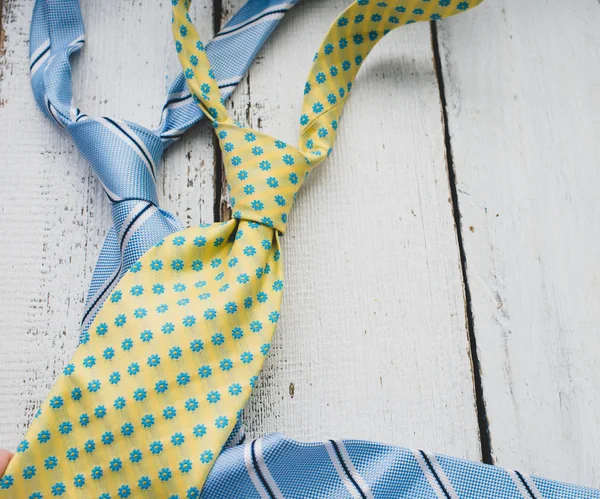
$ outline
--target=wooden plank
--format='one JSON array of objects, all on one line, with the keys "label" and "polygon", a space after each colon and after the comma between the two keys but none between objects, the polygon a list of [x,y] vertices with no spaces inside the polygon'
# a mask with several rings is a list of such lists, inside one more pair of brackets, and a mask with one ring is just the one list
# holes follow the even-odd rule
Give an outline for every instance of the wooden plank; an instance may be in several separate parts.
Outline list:
[{"label": "wooden plank", "polygon": [[497,464],[592,486],[600,486],[600,346],[597,325],[600,321],[599,225],[600,155],[600,60],[599,43],[600,5],[594,0],[576,2],[497,0],[439,26],[439,34],[462,227],[475,328],[482,371],[484,397],[488,410],[493,455]]},{"label": "wooden plank", "polygon": [[[5,33],[4,54],[0,55],[0,152],[3,179],[0,188],[1,205],[0,230],[3,235],[0,245],[0,334],[2,341],[0,362],[0,446],[14,449],[42,400],[76,344],[84,296],[98,252],[110,220],[110,210],[102,191],[68,137],[47,120],[36,107],[29,85],[28,68],[28,30],[33,2],[29,0],[4,0],[2,16]],[[75,63],[74,82],[76,100],[80,108],[93,115],[105,115],[134,120],[147,126],[157,124],[169,82],[179,70],[178,61],[170,43],[170,18],[168,2],[158,9],[154,3],[93,2],[84,0],[82,7],[87,30],[87,44]],[[159,189],[162,205],[188,223],[213,220],[213,155],[212,133],[207,126],[200,126],[167,153]],[[205,31],[212,32],[212,0],[196,0],[196,16]]]},{"label": "wooden plank", "polygon": [[[381,43],[366,62],[344,115],[336,149],[327,163],[314,172],[301,191],[283,242],[287,281],[282,316],[273,349],[256,392],[245,414],[251,436],[278,430],[302,440],[342,437],[367,438],[407,446],[417,446],[479,460],[480,450],[467,338],[460,266],[448,186],[441,110],[432,54],[428,24],[398,30]],[[245,82],[233,96],[231,108],[236,118],[295,144],[304,83],[314,53],[332,20],[348,5],[346,0],[304,1],[289,14],[257,60]],[[223,12],[230,13],[239,3],[226,0]]]}]

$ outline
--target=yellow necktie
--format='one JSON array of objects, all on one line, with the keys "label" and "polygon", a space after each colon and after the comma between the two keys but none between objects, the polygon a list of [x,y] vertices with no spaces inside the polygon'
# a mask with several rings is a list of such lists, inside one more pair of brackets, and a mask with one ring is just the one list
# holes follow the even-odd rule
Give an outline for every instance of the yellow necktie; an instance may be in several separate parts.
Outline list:
[{"label": "yellow necktie", "polygon": [[211,120],[219,138],[230,188],[234,219],[227,222],[190,228],[171,236],[145,254],[125,275],[90,327],[89,339],[78,348],[29,430],[0,485],[0,498],[96,497],[103,499],[136,497],[197,498],[211,466],[235,424],[262,367],[278,319],[283,285],[283,264],[279,245],[294,198],[308,173],[330,153],[341,113],[359,68],[373,46],[390,30],[407,23],[444,17],[466,10],[482,1],[420,0],[389,1],[357,0],[336,20],[316,55],[306,86],[301,118],[300,149],[235,123],[227,115],[201,42],[187,13],[190,1],[173,0],[173,30],[177,51],[191,90],[198,104]]}]

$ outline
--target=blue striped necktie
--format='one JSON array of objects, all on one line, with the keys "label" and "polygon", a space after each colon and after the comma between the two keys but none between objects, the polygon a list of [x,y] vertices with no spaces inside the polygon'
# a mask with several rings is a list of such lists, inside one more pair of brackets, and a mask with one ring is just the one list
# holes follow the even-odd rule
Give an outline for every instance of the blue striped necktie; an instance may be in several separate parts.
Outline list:
[{"label": "blue striped necktie", "polygon": [[[84,27],[78,0],[37,0],[34,8],[30,41],[30,66],[32,85],[37,104],[45,114],[71,135],[79,151],[88,161],[101,183],[112,206],[113,225],[108,232],[96,265],[88,293],[82,323],[82,341],[86,341],[88,328],[105,299],[124,273],[151,247],[166,236],[184,228],[174,216],[158,206],[156,178],[163,152],[203,116],[187,88],[185,75],[181,72],[170,87],[158,127],[153,131],[134,123],[106,117],[94,118],[82,112],[73,104],[70,56],[84,45]],[[283,15],[300,0],[249,0],[215,37],[206,49],[214,69],[223,99],[232,93],[261,47]]]},{"label": "blue striped necktie", "polygon": [[[86,329],[109,291],[124,273],[154,244],[169,234],[181,229],[181,224],[169,213],[158,208],[155,183],[157,166],[164,150],[200,118],[202,114],[186,88],[185,76],[181,74],[170,88],[159,127],[152,131],[135,124],[106,118],[91,118],[72,106],[69,55],[83,45],[83,25],[77,1],[60,1],[38,0],[34,12],[31,36],[31,62],[32,82],[36,99],[42,110],[60,126],[68,131],[100,179],[113,206],[113,226],[102,249],[89,292],[83,324],[82,341],[86,342]],[[546,499],[600,499],[599,491],[529,476],[523,473],[420,451],[355,440],[303,444],[276,434],[227,449],[220,454],[203,488],[201,497],[213,499],[298,498],[327,498],[446,499],[469,498]],[[250,0],[206,48],[224,98],[230,94],[262,44],[275,27],[280,16],[299,0],[282,3],[272,1]],[[0,480],[0,492],[10,488],[12,478],[8,475]],[[368,4],[370,0],[359,0],[359,4]]]}]

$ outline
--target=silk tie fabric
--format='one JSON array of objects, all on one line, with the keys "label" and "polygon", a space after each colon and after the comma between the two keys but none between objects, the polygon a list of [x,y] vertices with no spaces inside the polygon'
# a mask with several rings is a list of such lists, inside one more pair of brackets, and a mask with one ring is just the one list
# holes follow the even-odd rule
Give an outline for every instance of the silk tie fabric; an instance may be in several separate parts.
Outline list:
[{"label": "silk tie fabric", "polygon": [[[301,150],[291,148],[284,143],[236,125],[229,120],[219,100],[212,73],[202,53],[203,47],[194,36],[190,36],[197,53],[186,52],[184,42],[179,56],[195,68],[186,67],[185,76],[196,83],[199,93],[194,92],[199,103],[212,118],[219,135],[224,154],[228,162],[228,176],[235,172],[239,181],[250,179],[242,188],[232,183],[232,193],[237,193],[235,219],[226,223],[190,229],[169,237],[145,255],[123,279],[97,317],[95,336],[78,351],[50,398],[30,433],[34,438],[23,442],[18,460],[40,460],[54,434],[42,425],[53,422],[62,444],[54,448],[62,449],[70,443],[82,445],[89,454],[102,450],[93,463],[101,463],[112,455],[119,455],[108,463],[108,469],[120,476],[100,485],[114,491],[114,497],[166,497],[167,491],[182,493],[171,497],[198,497],[205,473],[215,455],[210,446],[223,442],[227,434],[219,433],[237,416],[236,403],[211,388],[228,388],[229,395],[234,398],[246,392],[256,378],[252,374],[247,386],[236,382],[226,387],[230,380],[241,380],[260,369],[260,354],[266,354],[272,327],[263,328],[265,319],[276,322],[282,284],[278,232],[284,232],[288,212],[303,174],[323,159],[330,149],[333,139],[319,141],[318,147],[308,145],[311,135],[323,139],[336,130],[340,112],[335,113],[330,124],[321,116],[320,100],[305,102],[303,137],[307,139],[307,146]],[[449,473],[440,473],[440,461],[447,467],[461,463],[450,459],[450,465],[442,458],[420,453],[419,469],[407,462],[406,468],[398,467],[394,457],[402,463],[402,451],[391,448],[398,456],[386,455],[381,445],[358,442],[354,450],[352,442],[330,442],[326,444],[298,444],[274,437],[223,453],[224,467],[220,458],[204,492],[215,497],[281,497],[287,483],[295,483],[295,492],[286,492],[287,497],[372,497],[371,485],[358,473],[389,474],[387,491],[383,489],[376,497],[458,497],[459,481],[448,482]],[[128,366],[128,375],[135,377],[141,373],[145,378],[133,393],[133,399],[145,408],[162,409],[162,419],[150,413],[142,416],[139,425],[127,421],[116,431],[125,418],[136,420],[141,414],[139,407],[130,408],[131,400],[119,395],[133,388],[132,383],[122,382],[125,391],[112,388],[107,395],[103,382],[93,378],[95,374],[103,375],[118,356],[120,365],[124,365],[122,358],[135,361]],[[73,483],[55,482],[50,490],[54,496],[86,497],[99,489],[89,484],[91,480],[103,481],[108,470],[97,464],[88,475],[85,468],[91,464],[89,458],[71,466],[79,474],[71,475],[60,467],[60,479],[69,476]],[[467,471],[455,474],[467,480],[464,497],[488,497],[490,491],[499,494],[512,491],[498,476]],[[126,335],[155,322],[145,318],[150,314],[145,306],[152,306],[164,300],[167,309],[157,304],[156,314],[167,313],[170,305],[182,307],[182,312],[167,314],[169,318],[178,318],[177,324],[169,322],[159,338],[148,328],[135,338]],[[189,305],[197,291],[188,292],[187,284],[194,282],[187,274],[201,276],[192,286],[203,290],[197,298],[210,304],[199,319],[194,314],[183,315],[199,307]],[[513,497],[531,497],[538,492],[538,486],[531,478],[515,473],[514,489],[533,494]],[[92,407],[87,400],[91,397],[94,403],[114,400],[108,412],[104,404],[94,418],[106,421],[99,424],[71,401],[83,402],[83,408]],[[240,303],[226,300],[247,294],[232,291],[237,284],[250,286],[251,295],[244,298],[244,318],[235,317],[241,310]],[[335,65],[323,66],[318,57],[305,94],[310,94],[313,79],[321,85],[324,81],[320,69],[332,69]],[[269,174],[264,180],[269,188],[244,188],[262,180],[261,174],[249,177],[246,169],[257,166]],[[185,14],[178,11],[180,23],[175,27],[182,37],[195,34]],[[234,488],[245,479],[239,468],[239,452],[244,451],[244,461],[250,482],[236,492]],[[35,465],[23,469],[23,481],[10,483],[17,491],[22,483],[37,477]],[[177,366],[198,366],[198,376],[206,381],[204,385],[183,371],[176,375]],[[98,434],[97,429],[109,428],[100,439],[105,448],[97,449],[95,440],[84,442],[80,436]],[[207,466],[194,475],[198,485],[187,488],[187,480],[199,462]],[[81,458],[78,446],[66,450],[66,460],[78,462]],[[327,465],[341,468],[347,478],[327,476]],[[184,402],[186,387],[195,388],[191,394],[206,394],[206,401],[190,398]],[[236,323],[247,325],[252,335],[238,325],[231,329],[231,336],[215,331]],[[179,462],[179,469],[156,468],[162,464],[174,467],[180,449],[189,457]],[[271,449],[276,455],[280,470],[267,468]],[[155,342],[152,347],[168,354],[168,360],[158,354],[145,355],[150,351],[144,344]],[[352,54],[355,64],[360,65],[370,47]],[[150,443],[148,452],[134,446],[155,436],[163,438]],[[109,383],[119,385],[122,374],[112,372],[108,378]],[[169,374],[171,379],[158,379],[152,394],[145,383]],[[365,0],[351,6],[349,12],[363,21],[352,7],[369,5]],[[331,53],[330,42],[326,41],[318,55]],[[146,291],[147,285],[157,297],[140,299]],[[47,457],[53,470],[58,466],[56,455]],[[378,457],[386,459],[383,468],[374,466]],[[341,16],[337,27],[346,26],[349,18]],[[254,269],[256,275],[237,274],[241,270]],[[217,407],[219,403],[225,403],[219,412],[211,412],[211,404]],[[77,415],[86,432],[73,425]],[[353,74],[341,89],[347,94]],[[253,475],[247,461],[258,462]],[[207,424],[196,424],[190,434],[186,431],[199,419]],[[271,291],[275,291],[274,304],[260,307],[272,299]],[[319,454],[326,451],[330,457],[326,463]],[[195,445],[187,445],[188,437],[196,437]],[[354,37],[353,41],[360,46],[365,38]],[[110,492],[102,492],[102,499],[113,497]],[[485,484],[490,475],[497,483]],[[189,349],[180,347],[190,338]],[[377,37],[370,30],[369,38],[374,42]],[[185,413],[183,409],[189,413],[200,412],[196,418]],[[199,365],[206,358],[213,364]],[[142,367],[135,359],[148,361]],[[258,367],[247,367],[258,359]],[[333,92],[325,93],[330,104],[336,104],[328,98]],[[118,485],[119,479],[131,482]],[[441,14],[455,13],[449,9]],[[481,483],[471,483],[476,477]],[[314,113],[312,121],[307,112]],[[340,490],[338,481],[346,488]],[[171,392],[170,381],[176,390]],[[257,304],[252,301],[255,292]],[[174,404],[162,407],[165,402]]]},{"label": "silk tie fabric", "polygon": [[[158,127],[152,130],[130,122],[105,117],[93,118],[82,112],[73,104],[70,57],[82,47],[85,39],[79,0],[37,0],[32,17],[30,48],[30,66],[33,91],[38,105],[45,114],[70,134],[80,152],[89,162],[112,204],[113,225],[108,233],[92,277],[82,321],[82,342],[88,339],[88,327],[107,296],[123,274],[155,243],[171,233],[181,230],[183,226],[173,215],[159,208],[156,187],[158,168],[162,155],[186,130],[203,117],[187,88],[184,75],[180,73],[170,87]],[[264,42],[273,31],[282,17],[299,0],[249,0],[215,37],[206,50],[218,80],[218,85],[224,98],[231,94]]]}]

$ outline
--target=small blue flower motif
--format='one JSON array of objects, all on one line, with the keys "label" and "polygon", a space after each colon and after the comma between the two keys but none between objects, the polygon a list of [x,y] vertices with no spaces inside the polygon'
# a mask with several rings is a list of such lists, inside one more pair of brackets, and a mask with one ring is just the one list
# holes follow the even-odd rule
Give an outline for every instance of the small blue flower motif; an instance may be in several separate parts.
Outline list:
[{"label": "small blue flower motif", "polygon": [[252,148],[252,152],[255,156],[259,156],[263,154],[264,152],[263,148],[258,146],[256,146]]},{"label": "small blue flower motif", "polygon": [[192,79],[194,76],[194,72],[191,68],[187,68],[184,73],[186,78],[188,79]]},{"label": "small blue flower motif", "polygon": [[194,66],[197,66],[199,61],[197,56],[193,55],[189,58],[191,64]]},{"label": "small blue flower motif", "polygon": [[36,468],[33,466],[29,466],[25,467],[22,473],[23,478],[27,480],[28,480],[34,477],[36,473]]},{"label": "small blue flower motif", "polygon": [[315,102],[312,107],[313,113],[317,114],[323,111],[324,107],[323,106],[320,102]]},{"label": "small blue flower motif", "polygon": [[101,467],[99,466],[95,466],[91,471],[91,476],[93,480],[97,480],[101,479],[103,475],[103,471]]},{"label": "small blue flower motif", "polygon": [[224,144],[224,149],[226,152],[230,152],[234,150],[235,147],[233,143],[229,142],[228,142]]},{"label": "small blue flower motif", "polygon": [[76,461],[79,456],[79,452],[77,448],[71,447],[73,448],[69,448],[66,452],[66,458],[70,461]]},{"label": "small blue flower motif", "polygon": [[162,333],[167,335],[172,333],[175,329],[175,327],[173,323],[167,322],[161,328]]},{"label": "small blue flower motif", "polygon": [[202,247],[205,246],[206,242],[206,238],[203,236],[197,236],[194,240],[194,245],[198,247]]},{"label": "small blue flower motif", "polygon": [[137,308],[134,312],[134,317],[139,319],[144,317],[147,315],[147,311],[145,308],[139,307],[141,308]]},{"label": "small blue flower motif", "polygon": [[211,297],[210,293],[203,293],[197,296],[201,300],[205,300]]},{"label": "small blue flower motif", "polygon": [[263,326],[261,322],[257,320],[250,322],[250,329],[253,333],[257,333],[261,331]]},{"label": "small blue flower motif", "polygon": [[131,462],[133,463],[137,463],[141,461],[143,456],[141,451],[139,449],[136,449],[132,450],[129,457]]},{"label": "small blue flower motif", "polygon": [[268,355],[268,354],[270,350],[270,344],[266,343],[267,344],[263,344],[260,348],[261,354],[264,356]]},{"label": "small blue flower motif", "polygon": [[194,398],[191,398],[186,401],[184,405],[185,409],[189,412],[193,412],[198,409],[199,405],[198,401]]},{"label": "small blue flower motif", "polygon": [[134,400],[138,401],[142,401],[145,400],[147,394],[146,390],[142,388],[139,388],[134,391]]},{"label": "small blue flower motif", "polygon": [[340,39],[338,45],[341,50],[345,49],[348,45],[348,40],[344,37]]},{"label": "small blue flower motif", "polygon": [[147,362],[148,366],[152,367],[156,367],[161,364],[160,363],[161,361],[159,355],[155,354],[149,356]]},{"label": "small blue flower motif", "polygon": [[152,331],[148,330],[144,330],[140,335],[140,338],[142,342],[147,343],[151,341],[153,337],[153,335]]},{"label": "small blue flower motif", "polygon": [[114,435],[109,431],[106,432],[101,435],[101,439],[102,443],[106,446],[111,445],[114,441]]},{"label": "small blue flower motif", "polygon": [[150,266],[151,270],[155,271],[159,271],[163,268],[163,264],[162,260],[156,259],[150,263]]},{"label": "small blue flower motif", "polygon": [[347,60],[344,60],[342,64],[342,68],[344,71],[348,71],[351,67],[351,62]]},{"label": "small blue flower motif", "polygon": [[52,398],[51,399],[49,403],[49,404],[52,409],[58,409],[62,407],[64,402],[61,396],[56,396]]},{"label": "small blue flower motif", "polygon": [[180,306],[184,306],[189,304],[190,303],[190,299],[188,298],[182,298],[177,301],[177,305]]},{"label": "small blue flower motif", "polygon": [[182,292],[186,290],[186,288],[185,284],[181,283],[175,283],[173,286],[173,290],[176,292]]},{"label": "small blue flower motif", "polygon": [[[200,87],[202,92],[205,94],[209,94],[211,92],[211,88],[209,84],[205,83],[202,83]],[[225,134],[225,136],[220,138],[225,138],[227,134],[223,131]],[[221,135],[221,134],[222,133],[218,134]]]},{"label": "small blue flower motif", "polygon": [[[395,7],[395,9],[397,12],[404,13],[406,12],[406,8],[403,6],[399,6]],[[451,0],[440,0],[439,3],[442,6],[446,6],[450,5]]]},{"label": "small blue flower motif", "polygon": [[128,374],[134,376],[138,374],[140,370],[140,367],[138,363],[136,362],[132,363],[128,366]]},{"label": "small blue flower motif", "polygon": [[98,405],[94,410],[94,416],[99,419],[100,419],[104,418],[107,412],[106,407],[103,405]]},{"label": "small blue flower motif", "polygon": [[237,340],[241,339],[243,336],[243,331],[240,327],[236,327],[232,329],[232,337]]},{"label": "small blue flower motif", "polygon": [[418,15],[422,15],[424,13],[423,9],[419,8],[415,8],[413,11],[413,14]]},{"label": "small blue flower motif", "polygon": [[277,323],[279,319],[280,315],[278,311],[274,311],[269,314],[269,321],[273,323]]},{"label": "small blue flower motif", "polygon": [[247,284],[250,280],[249,276],[246,274],[245,273],[238,275],[238,277],[236,279],[239,284]]},{"label": "small blue flower motif", "polygon": [[181,25],[179,29],[179,31],[182,37],[185,37],[187,34],[187,27],[183,25]]},{"label": "small blue flower motif", "polygon": [[[334,93],[330,93],[329,95],[328,93],[327,99],[330,104],[334,104],[337,102],[337,98]],[[319,136],[322,137],[326,136],[327,135],[327,131],[323,128],[322,127],[319,131]],[[321,135],[321,131],[323,130],[325,131],[325,135]]]},{"label": "small blue flower motif", "polygon": [[96,447],[95,446],[95,442],[92,440],[87,440],[84,445],[84,449],[86,453],[93,453]]},{"label": "small blue flower motif", "polygon": [[124,314],[120,314],[115,318],[114,322],[117,327],[123,327],[126,322],[126,317]]},{"label": "small blue flower motif", "polygon": [[213,454],[214,453],[209,450],[206,450],[201,454],[200,459],[203,464],[207,464],[211,462],[214,456]]},{"label": "small blue flower motif", "polygon": [[122,291],[118,290],[116,291],[114,291],[111,295],[111,302],[116,303],[120,301],[122,297]]},{"label": "small blue flower motif", "polygon": [[240,359],[244,364],[248,364],[253,361],[253,356],[251,352],[246,351],[241,354]]},{"label": "small blue flower motif", "polygon": [[155,391],[158,393],[165,393],[167,390],[168,392],[168,384],[166,380],[159,380],[155,385]]},{"label": "small blue flower motif", "polygon": [[441,15],[437,13],[435,13],[430,16],[431,21],[432,20],[439,20],[441,19]]},{"label": "small blue flower motif", "polygon": [[345,17],[340,17],[337,22],[338,27],[343,27],[348,25],[348,19]]},{"label": "small blue flower motif", "polygon": [[212,369],[209,367],[211,366],[204,365],[206,366],[201,366],[198,370],[198,375],[199,373],[200,377],[205,379],[210,377],[212,374]]},{"label": "small blue flower motif", "polygon": [[162,452],[163,448],[163,444],[161,442],[155,441],[151,443],[149,447],[150,451],[153,455],[158,455]]},{"label": "small blue flower motif", "polygon": [[189,374],[185,372],[181,372],[183,373],[179,373],[176,379],[178,385],[183,386],[187,385],[190,381],[191,379]]},{"label": "small blue flower motif", "polygon": [[109,465],[109,469],[114,472],[119,472],[122,468],[122,462],[119,458],[115,458],[110,461]]},{"label": "small blue flower motif", "polygon": [[82,427],[86,427],[89,424],[90,420],[88,414],[84,413],[82,413],[79,418],[79,422]]},{"label": "small blue flower motif", "polygon": [[[71,433],[72,429],[72,423],[66,421],[59,424],[59,432],[63,435],[67,435]],[[28,444],[25,440],[24,442],[23,440],[17,449],[17,452],[23,452],[28,449]]]},{"label": "small blue flower motif", "polygon": [[253,304],[253,301],[251,297],[246,297],[244,300],[244,307],[247,309],[251,308]]},{"label": "small blue flower motif", "polygon": [[51,488],[51,493],[52,491],[53,496],[62,496],[66,490],[66,489],[65,485],[61,482],[56,482],[58,483],[53,484]]},{"label": "small blue flower motif", "polygon": [[214,404],[220,401],[221,397],[220,393],[217,391],[212,391],[208,393],[206,398],[209,403]]},{"label": "small blue flower motif", "polygon": [[154,293],[155,294],[160,295],[164,293],[165,289],[163,285],[158,283],[153,285],[152,289]]},{"label": "small blue flower motif", "polygon": [[127,485],[123,485],[119,487],[118,492],[118,497],[122,499],[126,499],[130,497],[131,493],[131,488]]},{"label": "small blue flower motif", "polygon": [[264,274],[264,269],[262,267],[258,267],[256,270],[256,275],[257,279],[261,279]]},{"label": "small blue flower motif", "polygon": [[114,408],[117,410],[122,410],[126,405],[126,399],[123,397],[117,397],[114,402]]},{"label": "small blue flower motif", "polygon": [[173,241],[173,245],[178,246],[182,246],[185,242],[185,237],[180,235],[181,236],[178,236],[174,237]]},{"label": "small blue flower motif", "polygon": [[250,387],[253,388],[255,387],[257,382],[258,382],[258,376],[252,376],[249,381]]},{"label": "small blue flower motif", "polygon": [[58,463],[58,459],[54,456],[50,456],[44,461],[44,465],[46,469],[50,470],[54,469],[57,465]]},{"label": "small blue flower motif", "polygon": [[173,360],[176,360],[180,358],[182,354],[182,350],[180,347],[174,346],[176,347],[172,347],[169,351],[169,358]]},{"label": "small blue flower motif", "polygon": [[264,171],[268,171],[271,169],[271,165],[270,161],[266,160],[264,160],[259,163],[259,167]]},{"label": "small blue flower motif", "polygon": [[267,301],[268,299],[268,295],[264,292],[262,291],[257,294],[257,300],[261,303],[263,303]]},{"label": "small blue flower motif", "polygon": [[299,180],[298,176],[296,173],[292,173],[289,175],[289,179],[292,184],[297,184]]},{"label": "small blue flower motif", "polygon": [[238,156],[233,156],[231,160],[231,164],[235,167],[236,167],[242,164],[242,159]]},{"label": "small blue flower motif", "polygon": [[131,338],[127,338],[123,340],[121,344],[121,348],[125,351],[128,351],[132,349],[133,347],[133,341]]},{"label": "small blue flower motif", "polygon": [[469,3],[467,2],[461,2],[457,5],[457,9],[462,11],[463,10],[467,10],[469,7]]},{"label": "small blue flower motif", "polygon": [[85,484],[85,480],[84,475],[80,474],[77,474],[74,478],[74,484],[76,488],[80,488],[84,486]]},{"label": "small blue flower motif", "polygon": [[196,48],[200,51],[204,51],[204,46],[202,42],[201,41],[197,41],[196,44]]},{"label": "small blue flower motif", "polygon": [[101,385],[100,381],[98,380],[93,380],[88,383],[88,390],[93,393],[97,392],[100,389]]},{"label": "small blue flower motif", "polygon": [[192,468],[192,462],[188,459],[184,459],[186,460],[181,461],[179,465],[179,470],[183,473],[188,473]]},{"label": "small blue flower motif", "polygon": [[232,363],[231,359],[225,358],[227,359],[223,359],[220,363],[220,367],[223,371],[227,371],[231,370],[233,366],[233,361]]},{"label": "small blue flower motif", "polygon": [[130,423],[124,423],[121,428],[121,432],[123,436],[127,437],[131,436],[134,432],[134,426]]},{"label": "small blue flower motif", "polygon": [[147,476],[142,476],[138,481],[138,485],[141,490],[146,490],[150,488],[151,486],[151,479]]},{"label": "small blue flower motif", "polygon": [[141,423],[144,428],[150,428],[154,425],[155,421],[155,420],[154,416],[150,414],[145,414],[141,419]]},{"label": "small blue flower motif", "polygon": [[317,82],[317,83],[321,84],[325,82],[326,81],[326,77],[325,73],[321,72],[320,72],[318,73],[317,73],[315,78]]},{"label": "small blue flower motif", "polygon": [[43,444],[43,443],[47,443],[50,439],[51,437],[51,433],[47,430],[42,430],[38,435],[37,437],[39,442]]},{"label": "small blue flower motif", "polygon": [[304,91],[304,95],[307,95],[311,90],[311,86],[309,82],[306,82],[305,84]]},{"label": "small blue flower motif", "polygon": [[258,200],[253,200],[251,203],[252,208],[257,211],[260,211],[264,209],[264,204],[262,201]]},{"label": "small blue flower motif", "polygon": [[136,285],[131,288],[130,292],[132,296],[140,296],[142,295],[144,290],[143,286],[139,285]]},{"label": "small blue flower motif", "polygon": [[256,248],[253,246],[246,246],[243,251],[244,255],[247,256],[254,256],[256,253]]},{"label": "small blue flower motif", "polygon": [[285,155],[284,155],[282,159],[283,159],[284,163],[291,166],[292,165],[295,163],[294,157],[288,154],[287,154]]},{"label": "small blue flower motif", "polygon": [[166,468],[163,468],[159,470],[158,475],[159,479],[163,482],[166,482],[170,480],[172,476],[172,473],[170,469]]},{"label": "small blue flower motif", "polygon": [[362,14],[360,14],[355,17],[354,22],[356,24],[360,24],[364,19],[364,15]]},{"label": "small blue flower motif", "polygon": [[274,198],[275,201],[277,205],[281,206],[285,206],[286,205],[286,201],[284,197],[280,195],[276,195]]},{"label": "small blue flower motif", "polygon": [[187,315],[189,316],[184,317],[182,322],[185,327],[192,327],[196,322],[196,317],[192,315]]},{"label": "small blue flower motif", "polygon": [[171,443],[175,446],[179,446],[183,444],[185,440],[185,438],[183,434],[179,432],[178,432],[171,436]]},{"label": "small blue flower motif", "polygon": [[100,323],[96,328],[96,334],[100,336],[104,336],[107,333],[108,329],[108,325],[105,323]]},{"label": "small blue flower motif", "polygon": [[353,34],[353,41],[355,45],[359,45],[363,43],[364,39],[364,37],[363,36],[359,34],[355,34],[354,36]]},{"label": "small blue flower motif", "polygon": [[379,34],[376,30],[373,30],[369,32],[369,38],[371,41],[375,41],[378,38]]},{"label": "small blue flower motif", "polygon": [[[190,342],[190,350],[195,353],[200,352],[204,347],[204,343],[199,339],[195,339]],[[174,347],[171,349],[174,353],[176,352],[178,353],[177,357],[171,357],[174,358],[178,358],[181,354],[181,349],[178,347]]]},{"label": "small blue flower motif", "polygon": [[206,429],[205,425],[199,424],[200,425],[196,425],[193,429],[193,435],[197,438],[201,438],[205,435],[207,430]]},{"label": "small blue flower motif", "polygon": [[281,280],[276,280],[273,285],[272,287],[274,291],[281,291],[283,288],[283,281]]},{"label": "small blue flower motif", "polygon": [[223,334],[221,333],[216,333],[212,336],[211,340],[212,342],[215,346],[219,346],[223,344],[225,340],[225,338]]},{"label": "small blue flower motif", "polygon": [[183,260],[179,259],[176,259],[171,262],[171,268],[176,271],[180,271],[184,268],[184,264]]},{"label": "small blue flower motif", "polygon": [[83,359],[83,366],[87,368],[91,368],[96,364],[96,360],[94,356],[89,356]]},{"label": "small blue flower motif", "polygon": [[225,304],[225,311],[229,314],[233,314],[237,311],[237,307],[236,303],[232,302],[227,302],[229,303]]},{"label": "small blue flower motif", "polygon": [[221,416],[215,419],[215,426],[220,429],[226,428],[228,426],[229,422],[228,418],[224,416]]},{"label": "small blue flower motif", "polygon": [[250,132],[249,132],[245,134],[245,137],[244,137],[247,142],[253,142],[256,140],[256,136],[254,133]]},{"label": "small blue flower motif", "polygon": [[163,411],[163,417],[168,420],[171,420],[175,418],[177,414],[175,407],[171,406],[167,406]]},{"label": "small blue flower motif", "polygon": [[205,311],[203,315],[204,315],[205,320],[213,320],[216,318],[217,312],[215,309],[211,308],[210,308],[206,310]]}]

